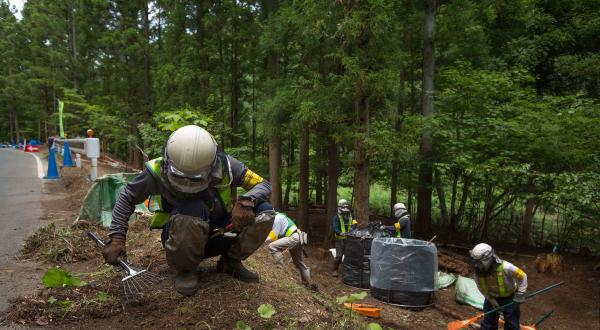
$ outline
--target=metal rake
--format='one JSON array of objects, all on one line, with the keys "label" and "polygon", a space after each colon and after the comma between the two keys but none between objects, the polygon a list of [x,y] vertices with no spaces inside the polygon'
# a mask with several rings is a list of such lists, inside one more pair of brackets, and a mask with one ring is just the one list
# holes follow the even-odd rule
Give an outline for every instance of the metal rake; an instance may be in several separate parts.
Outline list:
[{"label": "metal rake", "polygon": [[[119,271],[121,271],[123,275],[122,282],[125,296],[127,301],[134,301],[138,298],[143,295],[143,291],[152,287],[150,286],[160,283],[164,279],[160,276],[151,272],[146,269],[137,269],[130,264],[119,257],[118,259],[119,265]],[[87,232],[88,237],[94,241],[99,247],[104,247],[105,243],[91,231]]]}]

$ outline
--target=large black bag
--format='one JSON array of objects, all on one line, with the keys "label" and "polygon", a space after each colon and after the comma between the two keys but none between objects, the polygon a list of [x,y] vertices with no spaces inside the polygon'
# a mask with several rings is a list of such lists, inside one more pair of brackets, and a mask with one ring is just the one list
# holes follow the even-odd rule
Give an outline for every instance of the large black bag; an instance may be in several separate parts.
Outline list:
[{"label": "large black bag", "polygon": [[378,300],[407,307],[424,307],[433,304],[435,292],[437,288],[437,273],[438,269],[437,254],[437,249],[435,245],[422,240],[394,238],[377,238],[372,241],[371,252],[370,276],[371,295]]},{"label": "large black bag", "polygon": [[389,237],[390,233],[384,230],[380,230],[381,222],[374,222],[369,224],[367,228],[362,230],[355,230],[347,234],[346,238],[343,263],[342,281],[347,285],[354,287],[366,289],[370,288],[370,266],[371,244],[374,238],[379,237]]}]

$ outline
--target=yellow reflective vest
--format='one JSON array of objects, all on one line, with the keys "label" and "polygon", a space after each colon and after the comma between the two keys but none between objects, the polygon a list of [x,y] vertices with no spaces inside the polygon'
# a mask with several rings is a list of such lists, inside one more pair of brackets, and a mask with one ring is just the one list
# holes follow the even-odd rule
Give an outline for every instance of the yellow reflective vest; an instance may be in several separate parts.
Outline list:
[{"label": "yellow reflective vest", "polygon": [[[150,212],[153,212],[150,225],[150,229],[159,229],[164,227],[170,218],[170,212],[165,212],[162,202],[162,197],[159,195],[150,195],[147,202],[147,206]],[[227,166],[228,162],[226,161],[224,165],[223,177],[219,185],[215,186],[218,192],[220,198],[227,212],[231,212],[233,205],[232,189],[231,184],[232,181],[229,166]],[[160,157],[155,159],[151,160],[146,163],[147,168],[151,171],[154,176],[160,178],[161,172],[162,157]]]}]

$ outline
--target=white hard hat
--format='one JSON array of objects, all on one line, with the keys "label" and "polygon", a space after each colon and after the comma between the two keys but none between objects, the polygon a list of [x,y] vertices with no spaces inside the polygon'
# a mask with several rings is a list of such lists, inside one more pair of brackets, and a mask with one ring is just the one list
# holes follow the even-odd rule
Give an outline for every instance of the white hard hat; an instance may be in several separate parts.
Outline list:
[{"label": "white hard hat", "polygon": [[393,210],[394,212],[398,210],[402,209],[406,210],[407,209],[405,205],[402,203],[397,203],[393,206]]},{"label": "white hard hat", "polygon": [[167,168],[167,176],[169,181],[177,190],[194,193],[204,190],[208,185],[211,173],[216,164],[217,143],[211,134],[201,127],[194,125],[189,125],[180,128],[173,132],[167,141],[164,153],[164,158]]},{"label": "white hard hat", "polygon": [[485,243],[478,243],[473,249],[469,251],[470,253],[471,258],[475,259],[476,260],[480,260],[487,257],[491,256],[493,253],[493,248],[489,245]]},{"label": "white hard hat", "polygon": [[471,262],[476,271],[480,273],[488,273],[491,269],[494,262],[500,262],[493,249],[491,246],[485,243],[478,243],[473,249],[469,251]]},{"label": "white hard hat", "polygon": [[338,211],[341,213],[346,213],[350,212],[350,204],[347,200],[343,199],[340,199],[338,202]]},{"label": "white hard hat", "polygon": [[395,218],[398,219],[402,217],[402,216],[406,214],[406,206],[402,203],[396,203],[393,207],[392,209],[392,213]]}]

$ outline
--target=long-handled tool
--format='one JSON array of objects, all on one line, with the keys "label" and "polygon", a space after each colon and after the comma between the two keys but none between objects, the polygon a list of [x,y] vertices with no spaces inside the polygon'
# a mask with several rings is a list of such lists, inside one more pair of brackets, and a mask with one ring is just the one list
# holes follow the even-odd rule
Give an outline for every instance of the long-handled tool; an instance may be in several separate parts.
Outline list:
[{"label": "long-handled tool", "polygon": [[[551,310],[551,311],[545,314],[531,325],[520,325],[520,330],[537,330],[537,326],[542,322],[551,316],[554,312],[554,310]],[[500,325],[504,325],[504,321],[503,319],[499,319],[499,323]]]},{"label": "long-handled tool", "polygon": [[[509,306],[515,302],[513,301],[502,306],[497,307],[487,312],[479,314],[475,316],[468,319],[449,322],[447,325],[447,330],[457,330],[475,322],[482,317],[488,314],[490,314]],[[565,283],[563,281],[558,283],[554,284],[545,288],[541,289],[526,295],[524,299],[528,299],[532,297],[550,290]]]},{"label": "long-handled tool", "polygon": [[[153,285],[159,283],[162,279],[160,276],[151,272],[146,269],[136,269],[130,264],[119,257],[118,260],[121,270],[125,273],[122,279],[124,293],[127,300],[135,300],[141,295],[144,290],[149,288]],[[88,237],[94,241],[99,247],[103,247],[105,245],[103,241],[92,232],[88,231],[87,233]]]}]

